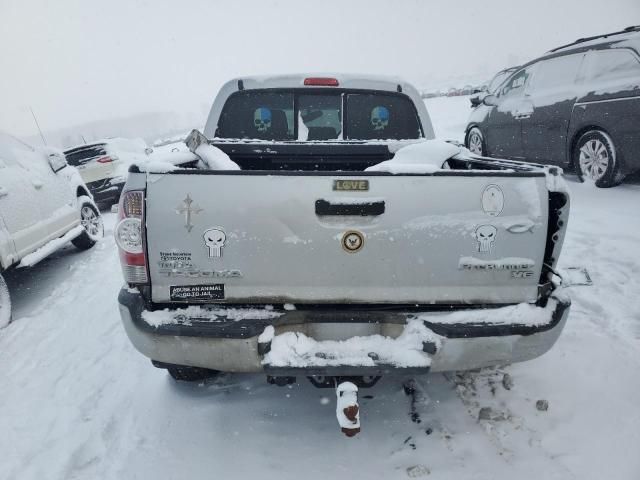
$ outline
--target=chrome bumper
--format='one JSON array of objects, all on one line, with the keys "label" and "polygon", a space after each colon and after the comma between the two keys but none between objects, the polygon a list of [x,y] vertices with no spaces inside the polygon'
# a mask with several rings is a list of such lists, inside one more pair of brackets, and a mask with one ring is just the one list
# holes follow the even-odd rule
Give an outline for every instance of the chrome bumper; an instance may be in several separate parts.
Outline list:
[{"label": "chrome bumper", "polygon": [[[142,296],[124,288],[119,295],[120,313],[126,333],[136,349],[149,358],[164,363],[199,367],[229,372],[264,373],[272,375],[376,375],[439,371],[465,370],[524,361],[538,357],[549,350],[557,340],[566,322],[570,307],[570,300],[552,297],[555,301],[541,307],[550,321],[535,326],[527,325],[496,323],[441,324],[436,322],[441,310],[417,311],[410,309],[358,309],[348,306],[343,309],[313,308],[306,310],[283,311],[277,319],[248,319],[201,324],[196,321],[154,327],[141,318],[145,307]],[[265,354],[269,350],[264,341],[259,343],[258,338],[268,324],[273,326],[275,335],[291,332],[299,332],[318,341],[333,340],[344,340],[357,336],[380,335],[394,339],[401,335],[409,320],[418,317],[429,330],[440,338],[436,345],[425,344],[423,352],[430,357],[430,367],[402,368],[381,364],[370,367],[342,365],[322,368],[312,365],[292,368],[274,367],[264,363]]]}]

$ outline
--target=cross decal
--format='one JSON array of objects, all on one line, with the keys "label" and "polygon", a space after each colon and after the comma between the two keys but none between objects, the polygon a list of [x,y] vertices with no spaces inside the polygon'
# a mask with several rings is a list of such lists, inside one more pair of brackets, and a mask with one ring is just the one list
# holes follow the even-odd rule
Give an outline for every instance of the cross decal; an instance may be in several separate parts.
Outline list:
[{"label": "cross decal", "polygon": [[176,213],[185,216],[185,225],[184,225],[188,232],[192,230],[194,225],[191,222],[193,214],[198,214],[204,210],[200,208],[196,205],[193,205],[193,200],[188,193],[186,197],[183,201],[183,204],[176,208]]}]

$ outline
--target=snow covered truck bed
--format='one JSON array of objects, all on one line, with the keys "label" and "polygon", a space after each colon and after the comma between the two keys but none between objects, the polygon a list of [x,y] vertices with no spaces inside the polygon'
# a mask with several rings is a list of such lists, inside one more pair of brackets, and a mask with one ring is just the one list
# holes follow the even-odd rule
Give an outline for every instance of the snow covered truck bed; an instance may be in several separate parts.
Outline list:
[{"label": "snow covered truck bed", "polygon": [[236,372],[264,372],[272,377],[309,376],[375,376],[394,373],[461,370],[526,360],[539,356],[553,346],[566,322],[570,301],[558,293],[552,279],[569,217],[569,199],[558,168],[476,157],[460,146],[434,139],[429,116],[415,89],[399,79],[291,76],[230,81],[215,99],[204,135],[194,132],[186,142],[200,158],[196,169],[157,164],[132,167],[121,199],[116,234],[127,287],[119,293],[120,311],[127,334],[137,349],[160,366]]}]

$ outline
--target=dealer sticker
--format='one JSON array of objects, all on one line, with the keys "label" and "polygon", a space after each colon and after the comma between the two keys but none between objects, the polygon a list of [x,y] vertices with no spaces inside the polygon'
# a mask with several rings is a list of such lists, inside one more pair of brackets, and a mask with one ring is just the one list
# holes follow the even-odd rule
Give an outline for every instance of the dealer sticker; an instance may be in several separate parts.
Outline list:
[{"label": "dealer sticker", "polygon": [[176,286],[170,286],[170,299],[173,301],[198,301],[219,300],[225,298],[224,289],[224,284],[212,284],[210,285],[198,285]]}]

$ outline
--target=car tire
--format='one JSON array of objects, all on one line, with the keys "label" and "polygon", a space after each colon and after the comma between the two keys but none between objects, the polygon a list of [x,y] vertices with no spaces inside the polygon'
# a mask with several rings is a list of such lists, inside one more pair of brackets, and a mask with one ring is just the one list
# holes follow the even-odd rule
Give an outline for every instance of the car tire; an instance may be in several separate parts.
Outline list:
[{"label": "car tire", "polygon": [[167,365],[166,368],[170,376],[176,381],[189,382],[200,382],[215,377],[221,373],[218,371],[204,368],[176,365]]},{"label": "car tire", "polygon": [[83,233],[71,241],[74,246],[81,250],[87,250],[93,247],[104,234],[104,229],[101,216],[98,209],[90,198],[85,196],[78,197],[78,202],[81,220],[81,224],[84,229]]},{"label": "car tire", "polygon": [[573,163],[579,178],[583,182],[588,181],[594,183],[596,187],[607,188],[615,186],[621,183],[625,176],[620,172],[621,168],[621,160],[617,154],[615,146],[610,136],[603,131],[599,130],[592,130],[582,134],[576,143],[573,153]]},{"label": "car tire", "polygon": [[486,151],[484,139],[482,133],[478,127],[472,127],[467,134],[465,144],[468,149],[473,153],[480,156],[486,156]]},{"label": "car tire", "polygon": [[9,324],[11,320],[11,301],[8,288],[4,279],[2,275],[0,275],[0,328],[2,328]]}]

